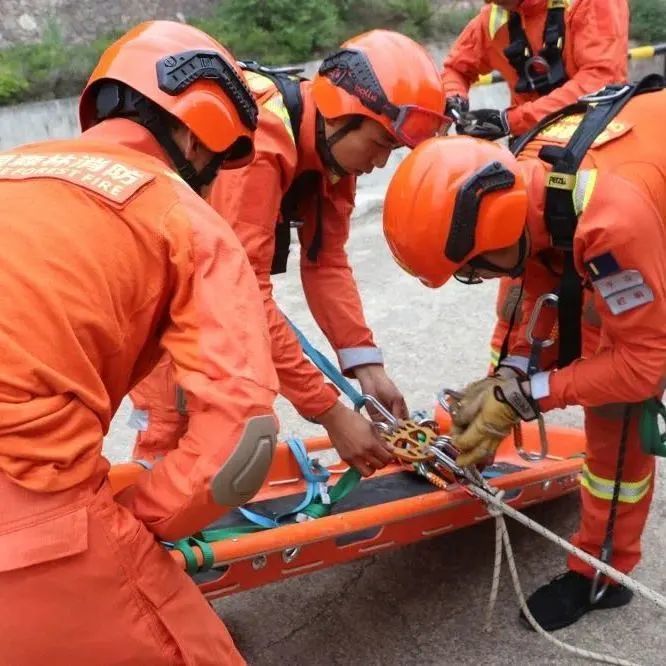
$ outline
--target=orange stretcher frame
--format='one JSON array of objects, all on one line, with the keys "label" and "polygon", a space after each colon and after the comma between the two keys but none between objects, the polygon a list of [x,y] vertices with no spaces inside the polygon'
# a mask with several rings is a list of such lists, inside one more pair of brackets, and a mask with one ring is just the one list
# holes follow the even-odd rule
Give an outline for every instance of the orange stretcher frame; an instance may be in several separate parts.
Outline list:
[{"label": "orange stretcher frame", "polygon": [[[208,571],[194,576],[205,597],[214,599],[270,583],[315,571],[450,532],[484,521],[490,517],[484,505],[456,483],[443,490],[435,489],[424,481],[422,492],[400,499],[358,508],[302,523],[290,523],[283,526],[212,543],[216,565]],[[505,500],[515,508],[523,508],[557,498],[577,490],[585,446],[584,432],[580,430],[550,426],[548,430],[550,449],[548,458],[535,462],[527,462],[519,457],[510,437],[501,446],[494,462],[519,466],[524,469],[509,472],[490,481],[491,485],[505,490]],[[285,443],[279,443],[268,477],[253,502],[260,502],[305,492],[306,486],[297,463]],[[137,473],[137,465],[130,463],[114,467],[110,478],[116,492],[130,483]],[[538,430],[534,423],[523,425],[523,446],[528,451],[540,451]],[[378,471],[370,480],[362,480],[361,484],[379,480],[390,475],[410,474],[396,463]],[[330,441],[324,437],[306,440],[306,447],[310,455],[330,448]],[[448,416],[438,406],[435,415],[442,431],[448,430]],[[179,551],[171,551],[172,556],[185,568],[185,559]],[[201,553],[195,545],[194,551],[200,564],[204,561]],[[333,468],[330,483],[334,483],[340,471]]]}]

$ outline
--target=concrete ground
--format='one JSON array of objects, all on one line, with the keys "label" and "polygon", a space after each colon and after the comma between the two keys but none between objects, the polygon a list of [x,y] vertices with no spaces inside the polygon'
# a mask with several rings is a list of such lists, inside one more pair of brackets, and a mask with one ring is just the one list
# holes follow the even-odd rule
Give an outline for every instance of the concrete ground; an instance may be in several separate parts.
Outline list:
[{"label": "concrete ground", "polygon": [[[507,570],[504,575],[492,633],[482,633],[483,617],[491,578],[494,535],[492,525],[484,524],[402,549],[216,601],[215,606],[250,664],[264,665],[289,663],[306,665],[359,664],[390,666],[438,664],[573,664],[578,662],[523,628],[517,621],[517,607]],[[435,392],[443,385],[458,387],[483,373],[487,362],[487,343],[492,321],[495,286],[467,287],[453,283],[438,291],[428,290],[396,267],[381,237],[379,200],[386,174],[361,183],[358,209],[364,213],[356,217],[348,250],[366,307],[367,318],[385,352],[388,367],[414,408],[432,406]],[[577,645],[629,658],[640,664],[662,664],[666,640],[658,627],[665,615],[646,601],[636,599],[626,610],[595,612],[558,636]],[[527,593],[563,570],[565,557],[557,547],[516,525],[511,525],[519,569]],[[635,577],[664,594],[666,583],[661,557],[666,547],[666,535],[659,524],[666,512],[663,484],[659,484],[644,542],[646,556]],[[287,275],[276,278],[277,301],[315,343],[328,350],[304,304],[295,261]],[[574,531],[578,514],[577,498],[571,497],[531,510],[530,515],[563,536]],[[124,425],[128,407],[124,404],[105,443],[107,455],[116,461],[127,458],[133,433]],[[283,433],[318,434],[318,428],[301,420],[283,400],[278,405]],[[575,409],[553,416],[560,423],[580,424],[580,414]]]}]

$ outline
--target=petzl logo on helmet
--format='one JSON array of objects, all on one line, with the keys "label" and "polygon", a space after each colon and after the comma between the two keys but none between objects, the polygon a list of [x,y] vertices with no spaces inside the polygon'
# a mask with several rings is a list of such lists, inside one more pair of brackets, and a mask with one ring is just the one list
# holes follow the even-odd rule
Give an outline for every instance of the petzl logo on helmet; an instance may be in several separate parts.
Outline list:
[{"label": "petzl logo on helmet", "polygon": [[376,103],[378,99],[378,95],[369,89],[361,86],[358,84],[354,84],[354,94],[361,99],[369,101],[372,103]]}]

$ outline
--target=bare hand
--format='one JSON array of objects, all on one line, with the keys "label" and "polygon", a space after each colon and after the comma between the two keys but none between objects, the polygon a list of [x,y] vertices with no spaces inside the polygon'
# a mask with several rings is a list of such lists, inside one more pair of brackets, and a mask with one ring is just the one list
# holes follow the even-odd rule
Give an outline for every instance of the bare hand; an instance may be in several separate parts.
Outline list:
[{"label": "bare hand", "polygon": [[365,417],[337,402],[333,407],[322,414],[316,419],[326,428],[332,444],[345,462],[359,470],[363,476],[369,476],[393,460],[393,455],[390,446],[382,439],[373,426]]},{"label": "bare hand", "polygon": [[[389,410],[393,416],[399,419],[409,419],[409,414],[405,399],[394,383],[388,376],[383,366],[374,364],[356,367],[353,371],[361,386],[362,393],[373,396]],[[380,414],[370,407],[367,411],[373,420],[383,420]]]}]

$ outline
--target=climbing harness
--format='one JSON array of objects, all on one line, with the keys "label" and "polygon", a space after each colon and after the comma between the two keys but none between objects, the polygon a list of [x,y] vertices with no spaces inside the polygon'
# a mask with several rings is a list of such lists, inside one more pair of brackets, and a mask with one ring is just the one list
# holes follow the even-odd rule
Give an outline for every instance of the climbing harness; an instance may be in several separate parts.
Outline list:
[{"label": "climbing harness", "polygon": [[[322,210],[322,177],[320,172],[315,170],[305,170],[296,176],[281,200],[279,218],[276,222],[275,245],[271,268],[271,275],[286,273],[291,239],[291,230],[301,228],[304,223],[300,214],[300,208],[304,201],[311,198],[315,199],[316,226],[312,242],[307,250],[307,256],[312,261],[316,261],[322,242],[323,231]],[[239,61],[240,68],[247,72],[252,87],[253,79],[266,79],[277,87],[283,105],[282,112],[277,114],[284,120],[298,150],[304,109],[304,104],[301,91],[301,83],[307,79],[303,75],[303,68],[296,66],[277,67],[262,65],[255,61]],[[275,112],[273,97],[262,105]]]},{"label": "climbing harness", "polygon": [[568,116],[583,113],[583,118],[566,146],[546,145],[539,151],[539,158],[554,166],[547,177],[544,217],[553,248],[562,251],[564,258],[563,270],[559,290],[558,324],[559,336],[559,348],[558,367],[563,368],[580,356],[583,291],[583,280],[575,268],[573,243],[579,216],[574,196],[578,171],[588,151],[613,119],[635,95],[662,90],[666,84],[663,78],[657,75],[649,75],[636,84],[612,84],[595,93],[581,97],[577,102],[547,116],[528,132],[521,136],[512,147],[512,151],[516,156],[533,140],[551,125]]},{"label": "climbing harness", "polygon": [[569,0],[549,0],[543,36],[543,46],[537,54],[533,53],[522,25],[521,15],[517,12],[510,12],[508,18],[509,44],[504,50],[504,54],[519,77],[515,87],[517,93],[535,92],[541,95],[546,95],[564,84],[568,79],[562,56],[565,42],[565,12],[569,4]]}]

